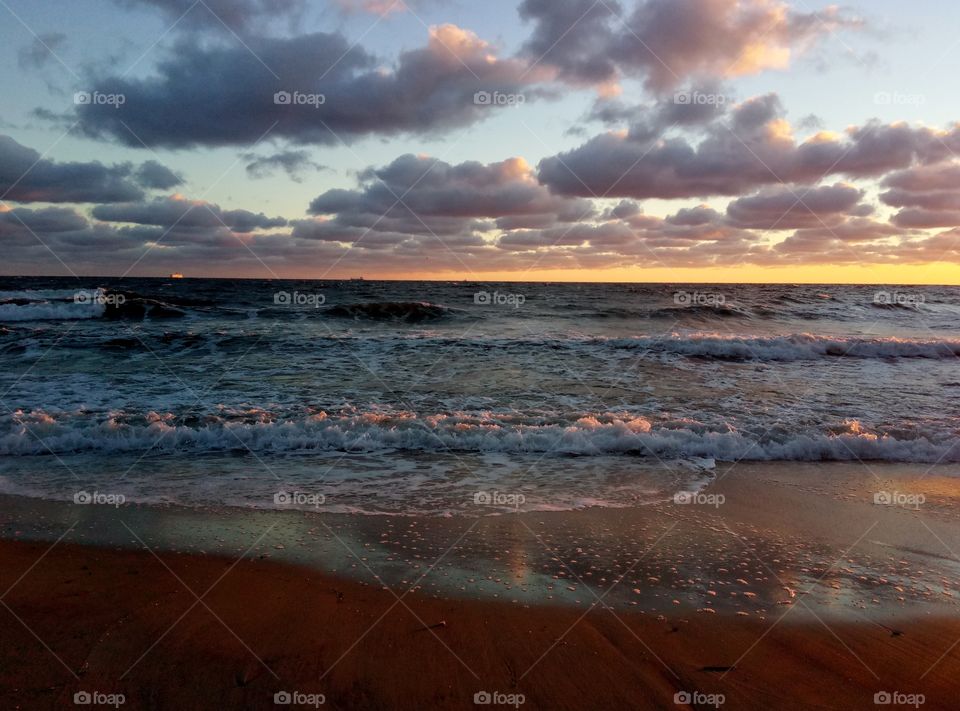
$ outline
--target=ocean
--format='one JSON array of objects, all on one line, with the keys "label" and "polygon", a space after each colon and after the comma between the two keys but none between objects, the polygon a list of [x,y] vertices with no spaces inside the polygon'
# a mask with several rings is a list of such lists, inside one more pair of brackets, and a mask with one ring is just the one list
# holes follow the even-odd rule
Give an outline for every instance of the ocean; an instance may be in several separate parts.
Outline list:
[{"label": "ocean", "polygon": [[960,462],[960,288],[895,286],[614,284],[64,278],[0,278],[0,492],[51,499],[302,509],[394,515],[478,516],[513,511],[638,506],[697,491],[740,461],[845,461],[913,463],[920,474],[936,465]]}]

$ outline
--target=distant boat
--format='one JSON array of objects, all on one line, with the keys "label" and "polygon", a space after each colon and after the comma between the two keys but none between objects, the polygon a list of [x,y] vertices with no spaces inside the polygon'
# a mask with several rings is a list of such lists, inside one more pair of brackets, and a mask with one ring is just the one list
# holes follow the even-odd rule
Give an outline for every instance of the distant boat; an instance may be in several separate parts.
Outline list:
[{"label": "distant boat", "polygon": [[360,282],[364,281],[364,279],[361,275],[361,277],[354,277],[349,279],[350,282]]},{"label": "distant boat", "polygon": [[180,279],[184,278],[182,273],[171,273],[168,278],[175,279]]}]

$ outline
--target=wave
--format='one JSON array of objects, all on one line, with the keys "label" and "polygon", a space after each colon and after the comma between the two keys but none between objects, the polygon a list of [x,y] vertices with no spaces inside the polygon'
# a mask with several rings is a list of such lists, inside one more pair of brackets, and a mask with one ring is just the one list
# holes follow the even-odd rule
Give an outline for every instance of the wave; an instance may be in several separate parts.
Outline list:
[{"label": "wave", "polygon": [[131,319],[135,320],[180,318],[186,316],[186,312],[167,303],[152,299],[136,297],[107,301],[106,308],[103,315],[109,319]]},{"label": "wave", "polygon": [[703,305],[680,306],[661,308],[650,313],[651,318],[677,319],[684,318],[705,319],[714,318],[751,318],[751,314],[745,310],[737,307],[723,304],[711,305],[701,304]]},{"label": "wave", "polygon": [[53,300],[58,300],[63,301],[72,300],[77,293],[77,289],[65,290],[61,289],[49,290],[35,290],[27,289],[25,290],[0,290],[0,303],[14,302],[19,304],[31,302],[37,302]]},{"label": "wave", "polygon": [[60,290],[12,291],[0,292],[0,322],[13,322],[104,318],[111,319],[130,319],[139,320],[184,317],[186,312],[165,302],[140,296],[132,292],[114,291],[99,288],[90,290]]},{"label": "wave", "polygon": [[891,311],[901,311],[916,312],[921,310],[917,304],[891,302],[880,302],[874,301],[869,304],[873,308]]},{"label": "wave", "polygon": [[14,322],[103,318],[112,319],[138,319],[174,318],[185,316],[185,311],[161,301],[143,297],[135,293],[97,288],[95,289],[0,291],[0,322]]},{"label": "wave", "polygon": [[98,303],[77,303],[65,301],[60,302],[20,303],[6,303],[0,304],[0,322],[88,319],[103,317],[105,310],[104,304]]},{"label": "wave", "polygon": [[372,302],[364,303],[335,305],[322,311],[328,316],[361,320],[390,321],[402,321],[413,323],[436,320],[444,317],[452,313],[452,309],[444,306],[427,302]]},{"label": "wave", "polygon": [[[387,331],[359,334],[315,334],[309,342],[269,341],[255,330],[250,332],[212,331],[167,332],[133,342],[106,331],[102,341],[64,340],[63,347],[98,348],[149,347],[158,351],[169,350],[174,352],[206,346],[228,350],[255,346],[305,349],[315,353],[321,349],[382,354],[437,349],[482,355],[499,352],[518,357],[525,353],[534,358],[543,353],[606,358],[625,352],[644,359],[693,359],[738,362],[783,362],[854,359],[871,360],[945,360],[960,357],[960,339],[869,338],[805,333],[779,336],[731,335],[708,332],[679,333],[625,337],[602,337],[579,334],[535,337],[479,336],[466,337],[430,332]],[[118,318],[151,319],[185,315],[162,304],[138,304],[123,314],[110,314],[110,306],[68,304],[40,304],[27,307],[12,307],[15,317],[5,318],[4,306],[0,305],[0,321],[37,320],[44,318]]]},{"label": "wave", "polygon": [[176,424],[172,415],[150,414],[142,424],[130,424],[113,417],[97,422],[88,416],[82,420],[60,421],[44,412],[5,418],[10,429],[0,437],[0,455],[31,455],[129,451],[246,452],[340,451],[353,453],[410,451],[423,452],[533,453],[587,456],[604,455],[635,455],[660,459],[691,458],[725,461],[755,460],[822,461],[960,462],[960,438],[947,431],[906,438],[867,431],[857,423],[847,423],[829,430],[742,432],[727,428],[718,432],[688,421],[654,423],[642,417],[620,419],[589,414],[573,420],[546,420],[488,413],[442,413],[423,417],[410,413],[371,412],[332,416],[323,411],[306,418],[284,420],[222,421],[200,426]]},{"label": "wave", "polygon": [[610,339],[610,343],[625,348],[671,353],[691,357],[737,360],[782,361],[811,360],[824,358],[898,359],[903,358],[940,359],[960,356],[960,340],[930,339],[834,337],[810,334],[795,334],[787,336],[745,337],[710,334],[672,335],[659,337],[640,337],[625,339]]}]

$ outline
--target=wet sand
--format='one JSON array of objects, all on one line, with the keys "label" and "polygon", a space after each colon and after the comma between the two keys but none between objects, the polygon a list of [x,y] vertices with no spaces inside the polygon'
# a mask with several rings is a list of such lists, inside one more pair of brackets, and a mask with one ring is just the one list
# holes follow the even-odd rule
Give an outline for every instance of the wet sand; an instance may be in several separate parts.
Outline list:
[{"label": "wet sand", "polygon": [[[923,695],[923,708],[954,708],[960,685],[960,623],[956,593],[959,534],[956,480],[891,466],[872,473],[861,467],[792,466],[739,466],[702,493],[724,498],[709,503],[449,519],[332,516],[313,512],[196,511],[132,506],[96,507],[5,497],[0,518],[0,687],[3,708],[70,708],[76,692],[124,693],[127,708],[274,708],[274,693],[323,694],[326,708],[474,708],[474,693],[523,694],[523,708],[679,708],[712,708],[723,694],[723,708],[874,708],[875,694],[889,693],[904,706]],[[876,505],[874,494],[884,491],[925,494],[922,505]]]},{"label": "wet sand", "polygon": [[[637,707],[676,708],[676,693],[724,694],[724,708],[873,708],[876,692],[924,693],[924,708],[950,708],[956,699],[960,654],[947,651],[960,637],[960,620],[953,618],[903,618],[893,630],[868,622],[832,622],[828,627],[802,608],[779,623],[721,614],[675,614],[660,619],[629,612],[612,613],[600,604],[586,608],[522,606],[489,601],[439,600],[414,592],[399,601],[390,591],[321,575],[309,569],[263,561],[232,561],[183,555],[101,550],[61,543],[34,564],[47,549],[44,544],[0,543],[4,589],[14,586],[4,599],[0,677],[4,708],[52,708],[69,706],[76,691],[124,694],[127,708],[274,708],[274,693],[323,694],[329,708],[473,708],[475,692],[524,694],[523,708],[568,709]],[[710,707],[706,695],[697,708]]]}]

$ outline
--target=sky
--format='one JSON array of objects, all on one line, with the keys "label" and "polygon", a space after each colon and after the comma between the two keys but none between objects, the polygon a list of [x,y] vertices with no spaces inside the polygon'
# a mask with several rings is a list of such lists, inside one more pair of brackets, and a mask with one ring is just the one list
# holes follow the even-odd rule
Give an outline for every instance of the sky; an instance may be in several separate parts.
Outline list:
[{"label": "sky", "polygon": [[840,5],[803,0],[487,0],[483,3],[430,0],[0,0],[0,210],[0,274],[252,277],[624,281],[960,283],[960,104],[953,79],[960,69],[959,5],[876,0]]}]

